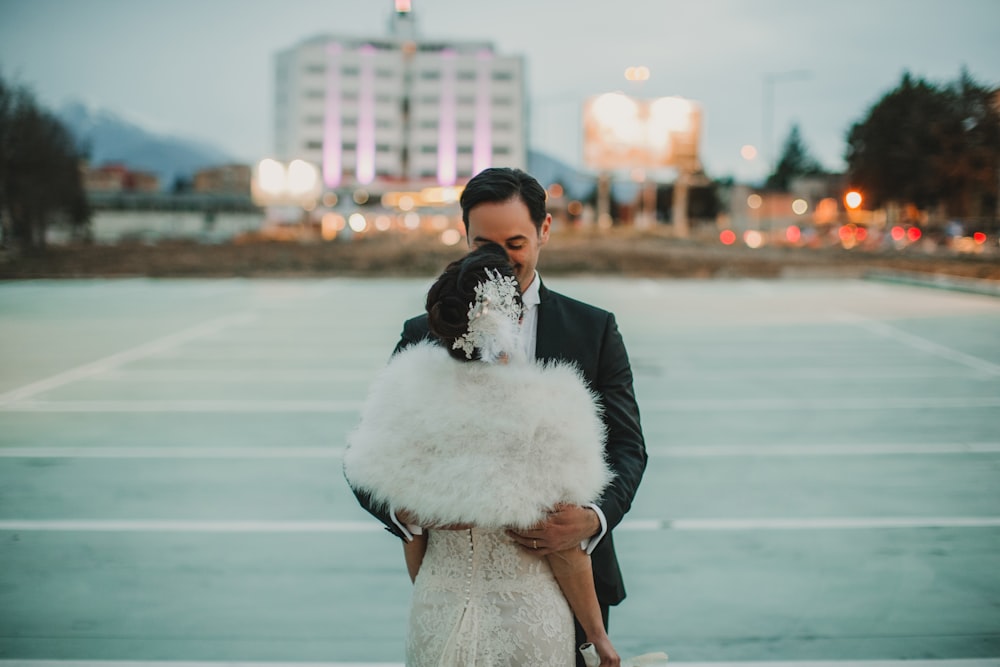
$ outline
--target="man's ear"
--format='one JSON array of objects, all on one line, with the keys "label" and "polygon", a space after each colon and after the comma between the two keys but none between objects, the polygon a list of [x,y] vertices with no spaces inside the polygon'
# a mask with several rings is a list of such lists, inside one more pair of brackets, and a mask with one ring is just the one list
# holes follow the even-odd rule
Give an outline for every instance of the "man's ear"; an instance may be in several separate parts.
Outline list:
[{"label": "man's ear", "polygon": [[551,214],[546,214],[546,217],[539,229],[539,245],[543,245],[548,242],[552,218]]}]

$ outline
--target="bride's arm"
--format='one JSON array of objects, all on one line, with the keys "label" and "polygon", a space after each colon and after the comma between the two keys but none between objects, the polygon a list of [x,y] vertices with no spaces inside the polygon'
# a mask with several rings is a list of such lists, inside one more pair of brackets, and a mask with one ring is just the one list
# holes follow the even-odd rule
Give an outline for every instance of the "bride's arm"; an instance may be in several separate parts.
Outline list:
[{"label": "bride's arm", "polygon": [[404,555],[408,572],[412,582],[414,582],[419,571],[427,546],[427,531],[419,535],[414,535],[412,540],[408,542],[404,541]]},{"label": "bride's arm", "polygon": [[576,546],[565,551],[548,554],[547,559],[560,587],[574,614],[584,631],[588,642],[593,643],[601,659],[601,667],[620,665],[620,659],[611,644],[606,632],[595,590],[590,557],[585,551]]}]

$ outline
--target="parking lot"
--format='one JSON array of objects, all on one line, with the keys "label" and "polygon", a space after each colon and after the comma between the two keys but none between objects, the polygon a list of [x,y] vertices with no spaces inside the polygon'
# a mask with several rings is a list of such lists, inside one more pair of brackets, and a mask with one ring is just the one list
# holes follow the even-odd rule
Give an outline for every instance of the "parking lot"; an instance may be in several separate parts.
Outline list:
[{"label": "parking lot", "polygon": [[[409,588],[400,546],[357,506],[341,475],[339,456],[371,378],[393,349],[403,318],[420,311],[429,281],[410,279],[222,280],[134,280],[0,282],[0,661],[258,663],[401,666]],[[633,508],[615,535],[629,596],[611,615],[611,638],[624,656],[663,649],[676,663],[942,661],[934,664],[998,665],[1000,656],[1000,298],[858,280],[686,281],[559,277],[548,287],[615,311],[631,357],[651,462]]]}]

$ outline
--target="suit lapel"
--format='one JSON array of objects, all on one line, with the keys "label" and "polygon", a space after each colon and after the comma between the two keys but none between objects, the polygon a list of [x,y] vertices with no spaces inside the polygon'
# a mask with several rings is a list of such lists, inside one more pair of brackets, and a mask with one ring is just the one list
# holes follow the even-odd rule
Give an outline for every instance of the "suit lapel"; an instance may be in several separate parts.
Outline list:
[{"label": "suit lapel", "polygon": [[539,303],[538,307],[535,357],[539,360],[549,360],[555,358],[558,352],[558,315],[554,307],[552,295],[542,281],[539,286]]}]

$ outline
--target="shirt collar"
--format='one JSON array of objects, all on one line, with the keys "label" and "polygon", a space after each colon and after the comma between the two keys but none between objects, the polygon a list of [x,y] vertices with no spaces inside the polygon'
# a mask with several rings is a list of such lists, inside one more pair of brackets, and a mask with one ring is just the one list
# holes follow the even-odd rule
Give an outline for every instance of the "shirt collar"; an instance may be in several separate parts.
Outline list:
[{"label": "shirt collar", "polygon": [[534,272],[534,277],[529,286],[521,295],[523,304],[525,308],[531,308],[538,305],[540,302],[540,294],[539,290],[540,284],[540,279],[537,271]]}]

